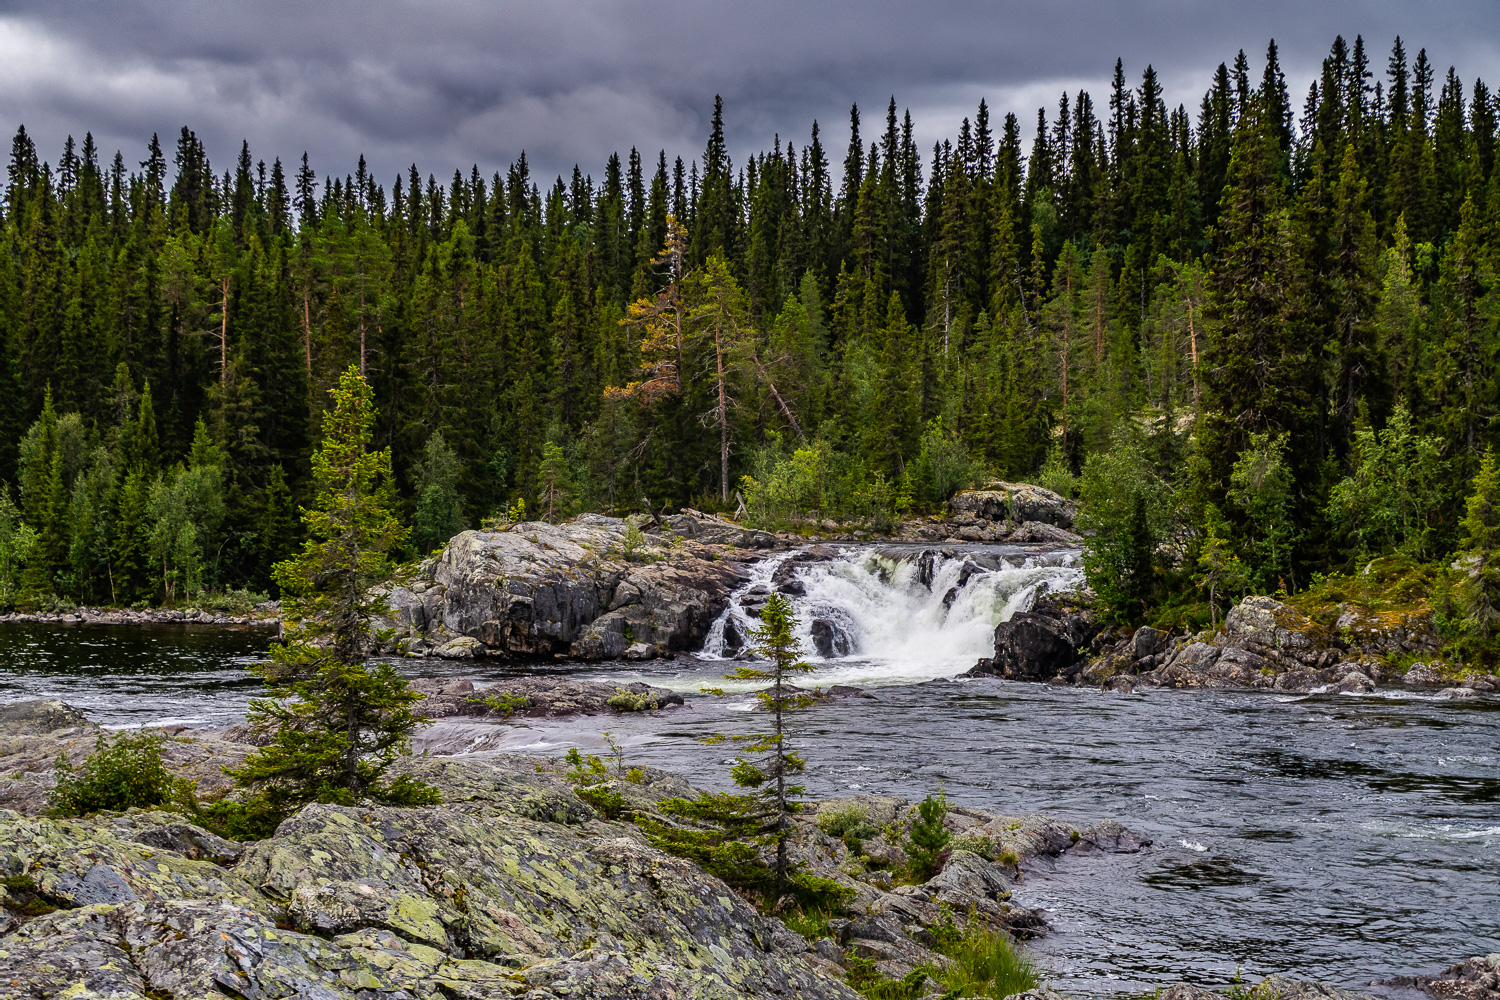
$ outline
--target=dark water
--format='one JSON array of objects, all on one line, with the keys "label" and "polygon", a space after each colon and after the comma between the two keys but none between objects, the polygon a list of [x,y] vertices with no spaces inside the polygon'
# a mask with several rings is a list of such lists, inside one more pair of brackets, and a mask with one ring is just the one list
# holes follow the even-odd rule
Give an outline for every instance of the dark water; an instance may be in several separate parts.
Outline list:
[{"label": "dark water", "polygon": [[[811,763],[808,783],[814,796],[863,791],[918,797],[941,786],[954,800],[1000,812],[1048,811],[1083,826],[1109,816],[1156,842],[1141,854],[1067,860],[1057,872],[1032,874],[1016,893],[1018,902],[1048,909],[1055,932],[1034,946],[1060,987],[1081,993],[1139,992],[1180,978],[1221,987],[1240,970],[1246,979],[1282,971],[1352,988],[1392,975],[1431,972],[1469,954],[1500,951],[1500,701],[1443,702],[1418,698],[1163,692],[1123,696],[984,680],[895,685],[872,689],[877,698],[825,704],[797,718],[795,740]],[[241,670],[270,640],[266,631],[2,626],[0,630],[0,698],[62,696],[110,724],[232,721],[252,691]],[[612,728],[631,761],[672,768],[706,784],[722,780],[724,752],[695,742],[704,733],[750,728],[758,721],[742,699],[691,698],[690,707],[650,715],[568,720],[509,729],[484,745],[557,753],[574,744],[597,750],[600,729]],[[689,689],[718,675],[719,664],[661,664],[648,678]],[[417,664],[406,669],[478,677],[502,675],[481,664]],[[638,676],[591,667],[582,676]],[[474,733],[459,728],[448,742],[462,746]]]}]

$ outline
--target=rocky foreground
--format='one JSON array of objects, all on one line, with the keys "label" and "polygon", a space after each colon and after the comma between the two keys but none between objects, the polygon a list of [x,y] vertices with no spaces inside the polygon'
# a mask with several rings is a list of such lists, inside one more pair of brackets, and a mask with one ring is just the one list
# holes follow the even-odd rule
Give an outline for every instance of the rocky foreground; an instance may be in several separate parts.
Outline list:
[{"label": "rocky foreground", "polygon": [[[903,861],[899,834],[908,804],[877,796],[825,801],[796,823],[792,856],[854,894],[844,914],[828,921],[829,935],[810,941],[690,863],[651,847],[633,823],[606,819],[576,793],[563,763],[519,755],[407,758],[400,769],[443,790],[442,807],[308,806],[261,842],[228,842],[170,811],[135,811],[76,819],[49,818],[36,791],[50,783],[50,762],[63,750],[78,758],[90,749],[97,729],[59,702],[25,702],[0,709],[0,836],[0,997],[153,998],[622,998],[855,998],[846,971],[857,958],[893,979],[943,958],[925,945],[946,921],[975,922],[1025,938],[1046,932],[1045,915],[1010,902],[1011,889],[1031,871],[1053,867],[1060,856],[1138,850],[1150,846],[1109,820],[1082,830],[1043,816],[1005,817],[958,807],[948,814],[952,846],[941,872],[924,884],[894,886],[889,873]],[[209,794],[219,767],[243,758],[245,745],[203,735],[169,740],[166,758]],[[1495,1000],[1500,957],[1470,959],[1441,976],[1408,982],[1442,999]],[[663,798],[696,794],[686,780],[645,768],[613,784],[630,812],[654,813]],[[819,828],[819,814],[849,813],[856,806],[868,825],[855,848]],[[1265,998],[1347,1000],[1355,994],[1275,977]],[[1223,1000],[1216,994],[1184,984],[1162,994],[1171,1000]],[[1038,989],[1030,1000],[1058,1000],[1050,990]]]},{"label": "rocky foreground", "polygon": [[[1003,864],[960,848],[926,885],[892,888],[886,869],[902,859],[898,842],[876,832],[855,853],[808,818],[797,825],[793,855],[854,893],[847,918],[832,921],[836,936],[811,943],[691,864],[651,847],[633,823],[606,820],[574,792],[559,761],[522,756],[407,758],[401,770],[439,786],[446,804],[428,808],[310,806],[282,824],[273,838],[253,844],[224,841],[173,812],[142,811],[80,819],[48,819],[36,794],[6,794],[6,786],[47,784],[42,762],[65,750],[77,758],[91,747],[96,729],[61,702],[34,702],[0,707],[0,800],[15,808],[0,809],[0,996],[151,997],[855,997],[845,982],[845,963],[859,955],[896,977],[938,957],[921,942],[950,912],[1025,936],[1044,928],[1041,914],[1008,903],[1010,888],[1029,864],[1068,852],[1140,849],[1131,834],[1111,822],[1081,831],[1044,817],[1005,818],[967,809],[949,815],[964,843],[1005,857]],[[176,738],[167,754],[177,772],[199,780],[248,752],[245,746],[207,738]],[[680,777],[649,769],[616,784],[631,810],[652,812],[663,797],[696,794]],[[905,803],[867,796],[859,801],[872,825],[900,825]]]}]

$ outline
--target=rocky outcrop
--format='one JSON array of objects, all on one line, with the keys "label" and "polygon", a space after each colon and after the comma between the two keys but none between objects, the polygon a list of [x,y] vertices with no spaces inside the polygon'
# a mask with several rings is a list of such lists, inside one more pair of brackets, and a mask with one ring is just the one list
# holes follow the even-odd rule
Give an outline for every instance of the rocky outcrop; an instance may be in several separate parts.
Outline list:
[{"label": "rocky outcrop", "polygon": [[1042,593],[1037,597],[1030,610],[1017,613],[995,628],[995,654],[993,658],[982,659],[965,676],[998,676],[1010,680],[1043,681],[1071,672],[1080,660],[1080,650],[1088,646],[1101,629],[1097,616],[1085,599],[1073,594]]},{"label": "rocky outcrop", "polygon": [[1405,976],[1381,981],[1380,985],[1409,989],[1419,989],[1440,1000],[1500,1000],[1500,952],[1488,955],[1474,956],[1457,963],[1435,976]]},{"label": "rocky outcrop", "polygon": [[1031,609],[996,627],[996,656],[981,660],[965,676],[999,676],[1007,679],[1096,686],[1126,692],[1140,688],[1262,689],[1289,692],[1373,693],[1385,684],[1448,686],[1436,696],[1446,698],[1482,697],[1486,692],[1500,692],[1500,677],[1469,673],[1461,679],[1418,660],[1403,672],[1390,665],[1394,656],[1434,651],[1440,643],[1429,616],[1418,614],[1376,614],[1350,606],[1340,607],[1336,626],[1323,625],[1286,603],[1262,596],[1246,597],[1228,613],[1220,631],[1175,636],[1150,627],[1132,629],[1102,627],[1086,594],[1043,595]]},{"label": "rocky outcrop", "polygon": [[[1441,642],[1426,613],[1380,614],[1350,605],[1340,606],[1334,625],[1322,624],[1291,605],[1265,596],[1248,596],[1231,609],[1219,631],[1172,637],[1155,629],[1111,630],[1097,636],[1087,660],[1069,680],[1124,690],[1145,687],[1259,689],[1293,692],[1373,693],[1382,685],[1401,683],[1409,685],[1452,683],[1440,671],[1419,660],[1403,673],[1391,665],[1393,657],[1434,652]],[[1465,678],[1460,689],[1469,692],[1500,689],[1493,679],[1476,675]]]},{"label": "rocky outcrop", "polygon": [[106,625],[188,625],[207,624],[220,626],[239,625],[275,626],[279,621],[280,611],[279,601],[268,601],[256,605],[246,613],[229,614],[192,608],[180,609],[150,609],[79,607],[69,611],[43,612],[13,612],[0,615],[0,624],[24,623]]},{"label": "rocky outcrop", "polygon": [[665,519],[661,533],[646,532],[643,550],[626,554],[624,540],[627,527],[625,520],[586,514],[560,526],[531,521],[501,530],[466,531],[454,537],[437,558],[424,562],[413,578],[385,588],[392,615],[386,625],[396,633],[387,648],[409,655],[433,655],[455,659],[478,657],[549,659],[559,656],[588,660],[619,659],[640,643],[635,659],[697,648],[761,549],[772,542],[771,536],[723,522],[681,514]]},{"label": "rocky outcrop", "polygon": [[1077,505],[1054,492],[1034,485],[995,481],[984,489],[961,491],[950,498],[948,528],[955,540],[976,542],[1009,542],[1019,544],[1044,543],[1078,544],[1082,539],[1070,530],[1077,515]]},{"label": "rocky outcrop", "polygon": [[[0,938],[0,979],[21,995],[319,997],[596,997],[800,997],[854,1000],[838,971],[821,967],[806,941],[776,919],[762,916],[720,882],[691,864],[647,846],[632,826],[602,821],[557,776],[532,757],[477,761],[409,760],[410,767],[445,790],[448,806],[418,809],[313,805],[283,823],[273,838],[252,845],[222,842],[167,813],[133,813],[119,819],[49,820],[0,811],[7,899],[25,893],[29,912],[57,908],[21,923],[16,915]],[[218,855],[192,858],[184,830]]]},{"label": "rocky outcrop", "polygon": [[609,714],[682,706],[685,698],[679,693],[640,682],[614,683],[583,681],[562,677],[535,676],[477,685],[468,679],[454,680],[419,679],[412,682],[412,687],[426,696],[417,709],[434,720],[463,716],[492,721],[520,717],[548,717]]}]

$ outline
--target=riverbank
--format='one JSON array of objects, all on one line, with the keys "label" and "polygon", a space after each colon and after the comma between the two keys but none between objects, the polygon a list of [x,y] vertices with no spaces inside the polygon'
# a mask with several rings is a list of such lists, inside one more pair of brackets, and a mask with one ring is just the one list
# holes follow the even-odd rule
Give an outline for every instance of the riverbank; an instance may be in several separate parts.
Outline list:
[{"label": "riverbank", "polygon": [[1386,613],[1347,603],[1306,610],[1266,596],[1247,596],[1229,610],[1220,628],[1176,635],[1146,626],[1131,629],[1108,625],[1086,592],[1040,594],[1031,605],[995,627],[994,656],[981,659],[965,676],[995,676],[1013,680],[1098,688],[1121,693],[1156,688],[1271,691],[1290,694],[1329,693],[1371,694],[1389,688],[1431,692],[1442,698],[1463,699],[1500,694],[1500,676],[1449,665],[1441,659],[1442,640],[1427,608]]},{"label": "riverbank", "polygon": [[123,625],[198,624],[223,626],[240,625],[280,626],[279,602],[268,602],[258,606],[250,614],[228,615],[195,608],[175,609],[152,609],[81,607],[65,612],[12,612],[0,615],[0,624],[60,624]]}]

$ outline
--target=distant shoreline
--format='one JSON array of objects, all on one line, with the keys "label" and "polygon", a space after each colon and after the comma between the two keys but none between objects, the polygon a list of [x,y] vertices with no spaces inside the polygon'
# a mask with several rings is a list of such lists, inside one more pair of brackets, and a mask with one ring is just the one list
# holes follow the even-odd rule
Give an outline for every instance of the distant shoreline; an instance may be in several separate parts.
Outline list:
[{"label": "distant shoreline", "polygon": [[259,612],[249,615],[226,615],[194,609],[113,609],[82,607],[72,612],[40,613],[14,612],[0,616],[0,624],[72,624],[95,625],[179,625],[258,626],[271,627],[280,625],[279,612]]}]

